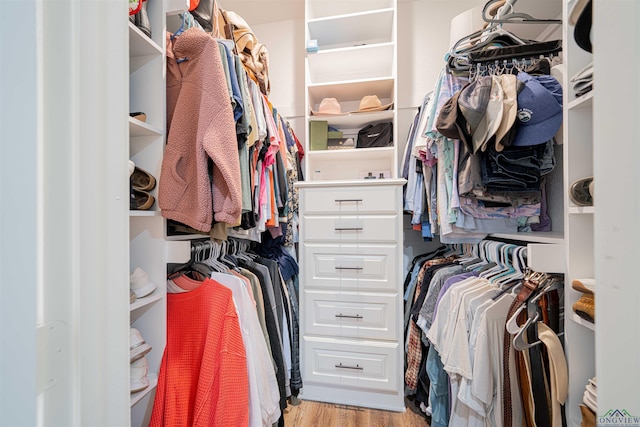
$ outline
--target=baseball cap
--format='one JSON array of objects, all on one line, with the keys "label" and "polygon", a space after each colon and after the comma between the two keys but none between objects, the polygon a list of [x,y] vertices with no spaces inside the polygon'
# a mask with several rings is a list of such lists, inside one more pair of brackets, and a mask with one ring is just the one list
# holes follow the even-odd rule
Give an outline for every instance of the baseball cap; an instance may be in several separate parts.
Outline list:
[{"label": "baseball cap", "polygon": [[492,76],[492,83],[489,101],[487,105],[487,109],[479,126],[473,136],[473,145],[482,151],[486,151],[487,144],[495,134],[501,123],[503,115],[503,90],[501,84],[501,77],[497,76]]},{"label": "baseball cap", "polygon": [[[487,125],[485,116],[491,95],[493,80],[491,76],[484,76],[470,83],[462,89],[458,99],[458,106],[464,119],[464,125],[461,130],[465,133],[466,142],[470,152],[475,153],[481,148],[480,133],[476,137],[476,133],[479,127],[484,136],[487,131]],[[471,142],[471,146],[469,146],[468,142]]]},{"label": "baseball cap", "polygon": [[505,137],[513,127],[516,119],[518,107],[517,102],[517,77],[513,74],[504,74],[500,76],[500,81],[503,91],[503,112],[501,122],[495,134],[495,147],[496,151],[502,151],[505,146],[501,143]]},{"label": "baseball cap", "polygon": [[459,110],[458,103],[458,99],[462,91],[463,90],[459,90],[449,99],[442,106],[436,119],[435,126],[438,131],[444,136],[453,139],[460,139],[470,151],[471,147],[462,128],[464,125],[464,119]]},{"label": "baseball cap", "polygon": [[527,146],[541,144],[553,138],[562,123],[562,88],[557,80],[550,76],[533,76],[521,71],[516,77],[525,85],[518,94],[517,99],[518,110],[517,115],[517,122],[519,126],[512,145],[517,146]]}]

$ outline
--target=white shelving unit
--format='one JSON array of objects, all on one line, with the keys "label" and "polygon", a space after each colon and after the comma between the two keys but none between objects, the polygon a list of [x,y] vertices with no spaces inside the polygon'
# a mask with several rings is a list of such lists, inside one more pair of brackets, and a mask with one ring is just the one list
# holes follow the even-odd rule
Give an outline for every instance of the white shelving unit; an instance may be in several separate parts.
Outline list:
[{"label": "white shelving unit", "polygon": [[[305,98],[308,108],[306,114],[307,123],[311,121],[328,121],[329,125],[343,132],[344,136],[356,139],[358,130],[370,123],[389,121],[394,124],[394,146],[390,149],[380,150],[352,149],[340,150],[306,151],[305,176],[307,180],[360,180],[363,171],[389,171],[392,178],[398,178],[397,161],[398,154],[397,105],[397,31],[396,27],[397,7],[395,0],[379,0],[367,2],[348,2],[307,0],[305,4],[305,40],[317,40],[319,51],[307,54],[305,62],[306,83]],[[390,110],[366,113],[354,113],[359,107],[361,99],[368,95],[376,95],[383,105],[394,103]],[[337,98],[344,116],[313,116],[310,110],[317,111],[323,98]],[[309,129],[307,125],[305,141],[309,141]]]},{"label": "white shelving unit", "polygon": [[[305,95],[308,108],[306,114],[305,182],[300,182],[300,267],[302,276],[300,304],[301,367],[304,385],[300,396],[305,399],[399,411],[404,411],[402,307],[402,185],[406,182],[398,177],[397,80],[397,54],[396,35],[397,5],[395,0],[343,1],[305,0],[305,40],[316,40],[320,51],[307,54]],[[393,146],[388,147],[329,150],[310,150],[309,123],[323,121],[357,141],[358,131],[369,124],[392,122],[394,127]],[[312,115],[324,98],[337,98],[344,114],[335,116]],[[358,113],[361,98],[376,94],[382,105],[393,104],[390,110]],[[363,179],[370,172],[377,177],[385,170],[386,179]]]},{"label": "white shelving unit", "polygon": [[578,179],[593,176],[593,108],[594,92],[576,98],[570,82],[572,76],[593,60],[592,55],[580,48],[575,42],[573,28],[567,24],[570,11],[574,1],[564,0],[563,5],[563,54],[565,67],[563,87],[564,91],[563,152],[565,160],[564,165],[564,186],[567,190],[565,200],[565,246],[566,266],[564,300],[565,324],[565,352],[569,368],[569,390],[566,408],[567,426],[572,427],[580,426],[582,419],[579,406],[582,402],[583,393],[589,379],[595,376],[595,328],[593,324],[582,319],[573,312],[572,306],[580,298],[581,293],[574,290],[571,285],[573,279],[594,277],[594,218],[598,207],[577,207],[569,200],[568,193],[571,183]]},{"label": "white shelving unit", "polygon": [[[161,165],[165,142],[166,117],[165,106],[165,10],[163,1],[147,1],[147,10],[151,26],[152,38],[148,37],[133,24],[129,22],[129,112],[145,112],[146,122],[129,117],[129,158],[139,167],[150,173],[159,182]],[[150,210],[129,212],[129,268],[131,272],[139,267],[145,271],[157,288],[151,295],[137,300],[129,306],[129,319],[131,326],[139,330],[146,342],[153,348],[146,356],[149,364],[149,387],[130,396],[131,426],[147,426],[150,420],[161,361],[166,341],[166,265],[164,223],[157,204],[157,187],[150,192],[156,201]]]},{"label": "white shelving unit", "polygon": [[[640,105],[637,100],[640,89],[640,61],[636,55],[622,67],[616,67],[615,59],[623,52],[637,52],[640,44],[637,34],[640,17],[640,3],[620,0],[603,1],[597,0],[593,2],[594,77],[595,95],[593,99],[593,156],[595,184],[594,243],[594,254],[596,294],[596,343],[595,352],[599,417],[611,410],[623,411],[635,417],[640,416],[640,329],[640,288],[637,283],[638,245],[640,238],[640,224],[637,219],[640,208],[638,153],[638,141],[640,137]],[[592,352],[592,348],[584,346],[583,352]],[[601,421],[598,425],[612,425]]]}]

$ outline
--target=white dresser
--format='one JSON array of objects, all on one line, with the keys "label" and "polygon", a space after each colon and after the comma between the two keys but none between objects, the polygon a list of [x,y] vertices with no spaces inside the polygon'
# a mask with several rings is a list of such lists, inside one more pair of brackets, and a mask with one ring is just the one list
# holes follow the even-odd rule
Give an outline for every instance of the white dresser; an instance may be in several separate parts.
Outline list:
[{"label": "white dresser", "polygon": [[304,385],[300,396],[304,399],[398,411],[404,411],[402,298],[403,294],[402,260],[402,186],[405,181],[400,179],[351,182],[342,184],[335,182],[298,182],[300,193],[300,305],[301,367]]}]

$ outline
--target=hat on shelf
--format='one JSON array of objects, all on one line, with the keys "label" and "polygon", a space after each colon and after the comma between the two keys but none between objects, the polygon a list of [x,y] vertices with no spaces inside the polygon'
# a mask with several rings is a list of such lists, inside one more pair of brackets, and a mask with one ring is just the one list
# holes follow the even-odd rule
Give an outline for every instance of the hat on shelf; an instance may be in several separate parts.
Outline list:
[{"label": "hat on shelf", "polygon": [[589,2],[589,0],[574,0],[570,3],[574,3],[573,4],[570,9],[569,16],[569,25],[575,26],[580,16]]},{"label": "hat on shelf", "polygon": [[521,71],[516,77],[525,84],[517,96],[517,103],[518,107],[517,116],[518,130],[513,141],[513,146],[528,146],[542,144],[553,138],[562,123],[562,88],[557,80],[550,76],[533,76]]},{"label": "hat on shelf", "polygon": [[359,105],[359,109],[351,112],[352,113],[366,112],[381,111],[389,109],[394,103],[390,103],[383,106],[377,95],[365,95],[361,100]]},{"label": "hat on shelf", "polygon": [[340,103],[338,102],[336,98],[323,98],[320,103],[317,111],[313,110],[311,111],[312,115],[339,115],[343,114],[342,112]]},{"label": "hat on shelf", "polygon": [[[584,50],[591,53],[592,51],[591,35],[592,19],[592,0],[587,0],[585,4],[576,19],[574,30],[574,38],[578,46]],[[584,2],[579,1],[576,7]]]}]

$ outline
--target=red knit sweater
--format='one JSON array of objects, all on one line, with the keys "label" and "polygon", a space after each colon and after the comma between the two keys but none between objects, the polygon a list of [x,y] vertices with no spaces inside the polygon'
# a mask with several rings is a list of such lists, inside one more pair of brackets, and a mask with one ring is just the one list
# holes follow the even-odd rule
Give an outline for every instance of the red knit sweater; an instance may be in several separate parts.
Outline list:
[{"label": "red knit sweater", "polygon": [[248,376],[246,366],[246,356],[236,311],[231,291],[214,280],[206,279],[197,289],[181,294],[171,294],[167,296],[167,342],[160,369],[158,385],[150,425],[154,427],[203,426],[239,427],[248,425]]}]

